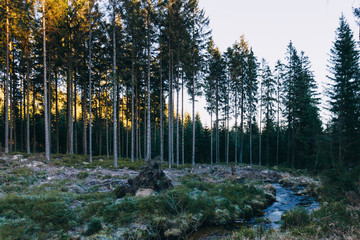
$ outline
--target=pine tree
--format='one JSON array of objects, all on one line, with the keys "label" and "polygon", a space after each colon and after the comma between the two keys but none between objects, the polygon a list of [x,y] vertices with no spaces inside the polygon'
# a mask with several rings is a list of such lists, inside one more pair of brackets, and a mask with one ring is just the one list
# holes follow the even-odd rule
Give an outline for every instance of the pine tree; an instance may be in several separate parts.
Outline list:
[{"label": "pine tree", "polygon": [[336,38],[331,49],[329,71],[330,75],[328,77],[332,82],[329,92],[330,98],[330,109],[333,115],[332,122],[332,126],[334,138],[333,140],[337,149],[335,153],[338,157],[339,163],[348,163],[358,161],[358,146],[359,142],[357,140],[359,136],[359,62],[359,53],[356,48],[356,43],[352,32],[344,16],[341,16],[339,26],[336,32]]}]

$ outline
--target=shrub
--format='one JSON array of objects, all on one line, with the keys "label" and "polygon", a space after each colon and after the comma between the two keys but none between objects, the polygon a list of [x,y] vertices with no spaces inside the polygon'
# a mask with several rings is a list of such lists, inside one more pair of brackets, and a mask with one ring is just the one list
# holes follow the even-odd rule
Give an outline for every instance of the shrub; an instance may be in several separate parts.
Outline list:
[{"label": "shrub", "polygon": [[298,207],[297,207],[292,210],[288,211],[281,216],[282,222],[283,220],[282,228],[285,229],[289,228],[290,227],[296,227],[303,226],[309,223],[310,221],[310,217],[309,215],[304,208]]},{"label": "shrub", "polygon": [[88,236],[92,235],[98,232],[102,229],[102,225],[100,220],[95,218],[94,218],[88,223],[87,227],[87,231],[86,229],[85,235]]},{"label": "shrub", "polygon": [[39,224],[41,228],[45,228],[45,227],[53,229],[53,230],[70,229],[72,225],[72,221],[75,220],[75,216],[72,211],[62,200],[55,197],[45,197],[25,196],[21,196],[10,194],[5,197],[0,199],[0,215],[7,218],[12,219],[18,219],[25,218],[30,219]]}]

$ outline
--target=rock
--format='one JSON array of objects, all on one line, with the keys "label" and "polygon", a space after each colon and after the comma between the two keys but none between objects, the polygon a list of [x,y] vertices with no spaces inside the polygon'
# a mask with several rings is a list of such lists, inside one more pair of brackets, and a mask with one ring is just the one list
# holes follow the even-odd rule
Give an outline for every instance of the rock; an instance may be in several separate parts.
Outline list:
[{"label": "rock", "polygon": [[264,186],[265,191],[273,195],[274,196],[276,196],[276,189],[272,184],[268,184]]},{"label": "rock", "polygon": [[155,191],[152,189],[147,189],[139,188],[136,193],[135,196],[142,197],[146,197],[151,195],[154,194]]},{"label": "rock", "polygon": [[164,235],[166,238],[173,237],[177,237],[181,235],[181,230],[176,228],[172,228],[174,229],[169,229],[165,231]]}]

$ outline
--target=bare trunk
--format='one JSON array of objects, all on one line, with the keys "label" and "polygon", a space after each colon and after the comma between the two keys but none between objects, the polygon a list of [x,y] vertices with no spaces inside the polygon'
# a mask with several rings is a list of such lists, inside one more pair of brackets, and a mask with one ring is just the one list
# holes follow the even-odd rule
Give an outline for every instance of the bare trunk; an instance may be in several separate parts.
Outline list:
[{"label": "bare trunk", "polygon": [[85,84],[84,83],[83,97],[82,95],[83,100],[82,105],[82,112],[83,130],[83,154],[86,155],[87,155],[87,122],[86,105],[86,97],[87,93]]},{"label": "bare trunk", "polygon": [[89,5],[89,64],[88,68],[89,72],[89,162],[91,162],[93,161],[92,156],[92,27],[91,10],[92,6]]},{"label": "bare trunk", "polygon": [[35,89],[33,85],[33,151],[35,154],[36,150],[36,122],[35,115],[36,111],[35,109],[36,103],[35,105],[36,101],[36,98]]},{"label": "bare trunk", "polygon": [[183,71],[182,73],[182,108],[181,112],[182,111],[181,115],[182,127],[182,165],[186,164],[185,163],[184,148],[184,82]]},{"label": "bare trunk", "polygon": [[219,136],[219,88],[218,84],[220,83],[216,82],[216,104],[215,109],[216,113],[216,121],[215,126],[216,130],[216,163],[219,164],[220,162],[220,153]]},{"label": "bare trunk", "polygon": [[196,134],[195,127],[196,126],[195,123],[196,122],[195,115],[195,77],[196,79],[194,71],[193,73],[193,77],[192,96],[192,108],[193,126],[192,149],[192,164],[194,167],[195,163],[195,138],[196,140],[195,132]]},{"label": "bare trunk", "polygon": [[[75,154],[78,154],[78,130],[77,113],[77,90],[76,88],[77,84],[76,80],[76,76],[75,74],[74,83],[74,138]],[[76,71],[77,73],[77,68]]]},{"label": "bare trunk", "polygon": [[171,168],[173,160],[172,157],[173,156],[172,151],[173,153],[172,144],[172,135],[173,131],[172,126],[172,120],[171,115],[173,114],[172,109],[172,94],[173,84],[171,70],[172,63],[171,58],[172,60],[171,55],[172,55],[170,49],[169,51],[169,57],[170,61],[169,68],[169,95],[168,112],[168,136],[169,134],[168,141],[168,154],[169,168]]},{"label": "bare trunk", "polygon": [[250,133],[250,139],[249,141],[250,143],[249,152],[250,163],[251,167],[253,163],[252,160],[252,117],[251,112],[249,117]]},{"label": "bare trunk", "polygon": [[[144,158],[148,161],[152,160],[151,159],[151,88],[150,69],[150,60],[151,56],[150,47],[150,32],[149,13],[147,13],[147,25],[148,23],[147,30],[147,36],[148,44],[147,42],[148,60],[148,68],[147,91],[147,156]],[[150,3],[148,0],[148,4],[150,5]]]},{"label": "bare trunk", "polygon": [[56,153],[59,154],[60,143],[59,142],[59,118],[58,101],[58,76],[56,71],[55,74],[55,101],[56,121]]},{"label": "bare trunk", "polygon": [[109,125],[108,102],[108,90],[107,88],[108,84],[108,80],[106,77],[106,86],[105,93],[106,91],[105,100],[105,105],[106,111],[105,115],[106,119],[106,155],[108,159],[109,157],[109,129]]},{"label": "bare trunk", "polygon": [[135,104],[134,100],[135,91],[134,87],[135,83],[134,74],[134,60],[133,58],[132,65],[132,77],[131,92],[131,96],[132,100],[131,105],[131,142],[131,161],[134,162],[135,154],[135,115],[134,117],[135,111]]},{"label": "bare trunk", "polygon": [[237,92],[235,92],[235,123],[234,127],[235,133],[235,163],[239,162],[238,161],[237,155],[238,149],[238,125],[237,127],[238,121],[237,123],[238,117],[238,108],[237,104],[238,98]]},{"label": "bare trunk", "polygon": [[177,100],[176,117],[177,124],[176,135],[176,162],[178,168],[179,166],[179,150],[180,152],[179,145],[179,112],[179,79],[179,68],[177,71],[177,84],[176,82]]},{"label": "bare trunk", "polygon": [[241,102],[241,117],[240,122],[241,120],[240,127],[240,135],[241,133],[240,142],[240,158],[239,156],[240,163],[243,163],[243,155],[244,137],[244,86],[242,85]]},{"label": "bare trunk", "polygon": [[164,160],[164,131],[163,114],[164,116],[163,109],[163,87],[162,70],[162,61],[160,56],[160,152],[161,162],[165,161]]},{"label": "bare trunk", "polygon": [[116,62],[116,20],[115,9],[116,5],[115,0],[113,0],[113,148],[114,148],[113,152],[114,162],[114,166],[117,167],[118,165],[118,158],[117,153],[118,155],[117,144],[117,117],[117,93],[117,87],[118,81],[117,83]]},{"label": "bare trunk", "polygon": [[29,49],[27,49],[27,57],[26,55],[27,64],[26,62],[27,68],[26,79],[27,83],[26,92],[26,102],[27,100],[26,109],[26,131],[26,144],[27,154],[30,154],[30,101],[29,97],[30,93],[30,77],[29,79],[30,73],[29,54]]},{"label": "bare trunk", "polygon": [[48,109],[48,105],[47,78],[46,56],[46,33],[45,14],[45,0],[43,0],[43,4],[42,8],[43,12],[43,54],[44,74],[44,97],[45,121],[45,152],[46,160],[50,162],[50,152],[49,125],[49,121],[48,117],[49,117]]},{"label": "bare trunk", "polygon": [[211,156],[210,161],[211,159],[211,165],[213,165],[213,128],[212,124],[213,124],[212,118],[213,114],[212,115],[212,111],[211,109],[210,116],[210,142]]},{"label": "bare trunk", "polygon": [[259,119],[259,164],[261,167],[262,163],[262,83],[260,80],[260,104],[259,108],[260,106]]},{"label": "bare trunk", "polygon": [[6,70],[5,89],[5,153],[8,154],[9,152],[9,97],[10,99],[9,92],[9,13],[9,8],[8,4],[9,4],[8,0],[7,0],[6,5],[6,54]]},{"label": "bare trunk", "polygon": [[278,76],[277,83],[277,139],[276,156],[276,164],[278,167],[279,163],[279,140],[280,124],[280,118],[279,120],[280,114],[280,89],[279,78]]}]

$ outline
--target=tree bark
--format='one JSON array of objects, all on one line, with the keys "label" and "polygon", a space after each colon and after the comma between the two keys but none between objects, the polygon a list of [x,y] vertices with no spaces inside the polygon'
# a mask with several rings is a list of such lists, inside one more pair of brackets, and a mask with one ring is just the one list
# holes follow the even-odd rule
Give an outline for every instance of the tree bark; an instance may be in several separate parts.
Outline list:
[{"label": "tree bark", "polygon": [[9,92],[9,33],[9,6],[9,0],[7,0],[6,3],[6,70],[5,89],[5,153],[8,154],[9,152],[9,97],[10,99]]},{"label": "tree bark", "polygon": [[89,3],[89,64],[88,68],[89,74],[89,161],[90,163],[93,161],[92,156],[92,26],[91,11],[92,7],[90,1]]},{"label": "tree bark", "polygon": [[[148,56],[147,63],[148,67],[147,80],[147,126],[147,156],[144,158],[148,161],[152,160],[151,159],[151,105],[151,88],[150,69],[150,62],[151,54],[150,43],[151,45],[150,38],[150,22],[149,12],[147,12],[147,46]],[[150,1],[148,0],[148,7],[150,10]]]},{"label": "tree bark", "polygon": [[195,126],[196,119],[195,114],[195,87],[196,87],[195,83],[196,75],[195,77],[195,72],[193,72],[192,96],[192,109],[193,125],[193,129],[192,146],[192,164],[194,167],[195,163],[195,138],[196,140],[195,132],[196,134],[195,128],[196,124]]},{"label": "tree bark", "polygon": [[116,4],[115,0],[113,0],[113,112],[113,148],[114,148],[113,152],[114,162],[114,166],[117,167],[118,165],[118,156],[117,143],[118,145],[117,138],[117,110],[117,87],[118,81],[117,83],[116,62],[116,16],[115,14]]},{"label": "tree bark", "polygon": [[46,32],[45,13],[45,0],[43,0],[42,8],[43,12],[43,51],[44,77],[44,97],[45,121],[45,156],[47,161],[50,161],[50,144],[49,125],[49,120],[48,105],[47,78],[46,56]]},{"label": "tree bark", "polygon": [[[30,92],[30,73],[29,54],[29,48],[28,41],[30,40],[27,40],[26,62],[27,73],[26,74],[26,79],[27,85],[26,90],[26,102],[27,100],[26,109],[26,144],[27,154],[30,154],[30,96],[29,98]],[[56,93],[57,95],[57,92]]]}]

